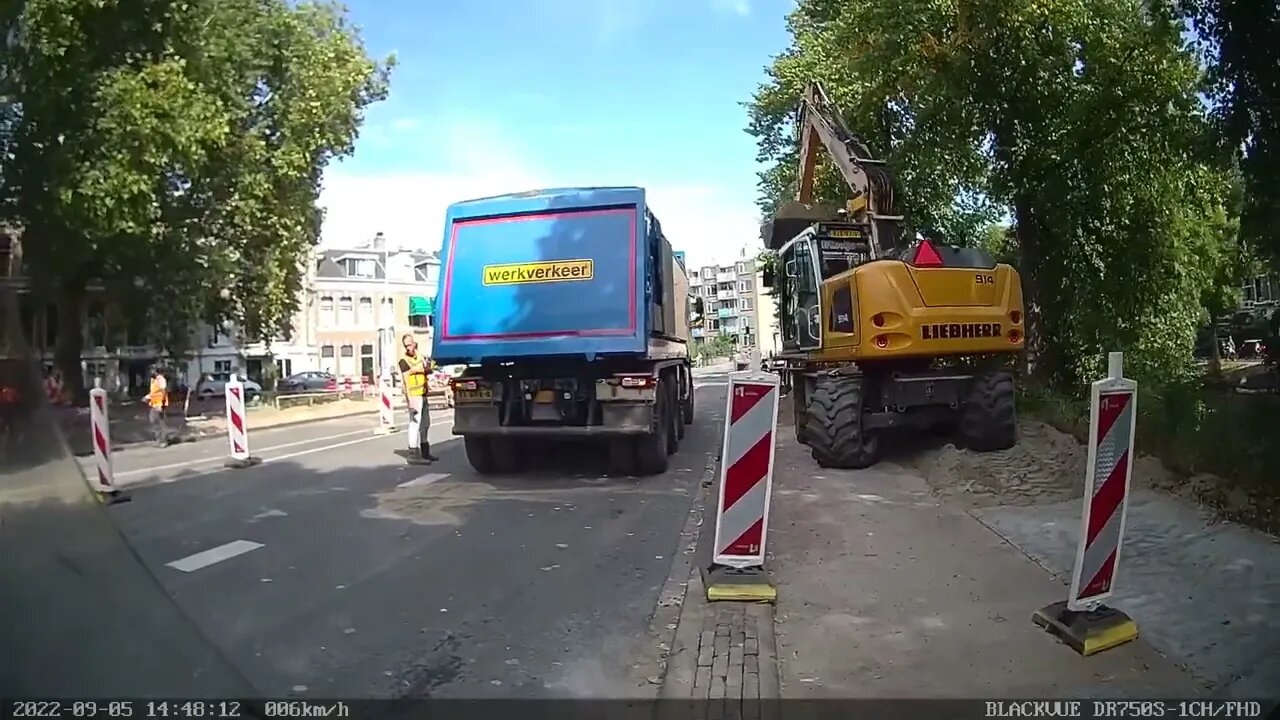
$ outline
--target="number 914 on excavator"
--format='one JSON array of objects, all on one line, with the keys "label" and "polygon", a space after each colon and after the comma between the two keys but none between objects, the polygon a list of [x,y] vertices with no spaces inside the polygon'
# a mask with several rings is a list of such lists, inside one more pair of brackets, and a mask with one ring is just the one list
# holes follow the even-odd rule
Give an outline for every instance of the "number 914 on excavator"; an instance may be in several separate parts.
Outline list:
[{"label": "number 914 on excavator", "polygon": [[[807,87],[800,109],[800,179],[797,201],[784,204],[763,230],[765,242],[777,255],[774,269],[763,280],[778,296],[782,347],[797,439],[810,447],[813,458],[823,468],[865,468],[877,462],[881,433],[892,428],[924,429],[946,425],[954,429],[964,445],[980,452],[1007,449],[1017,442],[1014,378],[1009,365],[1024,348],[1024,313],[1019,272],[980,249],[949,246],[918,235],[908,239],[903,216],[895,211],[893,178],[886,164],[873,156],[866,144],[849,130],[818,84]],[[824,146],[852,193],[845,208],[836,209],[810,205],[819,144]]]}]

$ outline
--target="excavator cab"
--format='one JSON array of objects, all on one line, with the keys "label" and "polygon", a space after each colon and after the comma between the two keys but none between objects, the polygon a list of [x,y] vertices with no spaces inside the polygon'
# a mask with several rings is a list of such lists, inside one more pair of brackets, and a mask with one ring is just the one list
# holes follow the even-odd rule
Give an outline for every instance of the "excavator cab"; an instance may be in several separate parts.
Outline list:
[{"label": "excavator cab", "polygon": [[[968,446],[978,450],[1001,450],[1016,443],[1013,379],[1003,366],[1023,348],[1023,307],[1020,277],[1014,267],[997,264],[985,251],[948,246],[918,235],[908,243],[903,217],[894,210],[892,176],[885,163],[874,158],[867,146],[847,129],[822,90],[815,84],[806,91],[800,114],[801,146],[800,194],[796,202],[786,203],[761,231],[769,248],[776,253],[775,269],[764,277],[764,285],[774,289],[780,305],[781,356],[787,363],[797,440],[810,446],[813,457],[823,467],[862,468],[876,462],[880,435],[888,429],[952,425]],[[838,210],[810,203],[818,146],[825,146],[852,193],[846,207]]]}]

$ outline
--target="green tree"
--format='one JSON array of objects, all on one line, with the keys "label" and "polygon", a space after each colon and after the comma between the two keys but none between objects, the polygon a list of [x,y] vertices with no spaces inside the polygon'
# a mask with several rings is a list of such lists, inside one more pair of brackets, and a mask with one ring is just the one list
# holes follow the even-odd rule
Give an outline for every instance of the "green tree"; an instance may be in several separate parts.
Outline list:
[{"label": "green tree", "polygon": [[[802,0],[788,20],[794,44],[775,60],[750,104],[751,126],[766,168],[760,176],[761,208],[767,212],[794,192],[796,150],[790,114],[805,82],[821,81],[848,121],[897,172],[906,210],[917,228],[936,229],[950,242],[990,245],[992,221],[1004,214],[1014,221],[1002,254],[1016,260],[1023,277],[1030,327],[1028,354],[1038,377],[1050,385],[1074,389],[1098,368],[1107,350],[1124,349],[1139,376],[1167,380],[1186,374],[1204,295],[1223,278],[1217,261],[1232,254],[1235,186],[1228,156],[1214,137],[1198,97],[1205,80],[1194,56],[1183,47],[1175,14],[1139,0],[908,0]],[[826,164],[817,189],[827,202],[840,202],[845,192]]]},{"label": "green tree", "polygon": [[111,302],[127,314],[143,314],[150,339],[176,355],[187,350],[194,321],[234,320],[249,339],[269,338],[288,327],[308,250],[317,241],[322,216],[315,204],[323,171],[332,159],[350,153],[366,106],[386,96],[389,64],[371,61],[339,5],[276,0],[168,0],[146,4],[116,0],[22,0],[14,17],[4,65],[10,100],[0,120],[0,137],[9,157],[0,179],[0,217],[20,225],[36,293],[57,303],[60,324],[56,361],[74,389],[80,390],[80,311],[90,282],[103,282]]}]

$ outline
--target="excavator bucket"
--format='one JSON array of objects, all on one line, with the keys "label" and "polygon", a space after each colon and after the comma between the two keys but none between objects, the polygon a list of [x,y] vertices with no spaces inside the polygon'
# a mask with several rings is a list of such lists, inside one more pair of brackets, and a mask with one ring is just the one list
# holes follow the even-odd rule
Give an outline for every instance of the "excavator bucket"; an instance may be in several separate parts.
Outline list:
[{"label": "excavator bucket", "polygon": [[253,698],[257,694],[252,685],[227,661],[169,595],[135,553],[115,523],[107,506],[97,499],[75,457],[70,452],[41,387],[37,362],[22,340],[14,292],[0,284],[0,610],[0,687],[7,696],[44,698],[129,697]]},{"label": "excavator bucket", "polygon": [[788,241],[815,223],[835,221],[839,216],[837,208],[791,201],[783,204],[779,207],[773,218],[765,223],[762,229],[762,236],[767,248],[777,251]]}]

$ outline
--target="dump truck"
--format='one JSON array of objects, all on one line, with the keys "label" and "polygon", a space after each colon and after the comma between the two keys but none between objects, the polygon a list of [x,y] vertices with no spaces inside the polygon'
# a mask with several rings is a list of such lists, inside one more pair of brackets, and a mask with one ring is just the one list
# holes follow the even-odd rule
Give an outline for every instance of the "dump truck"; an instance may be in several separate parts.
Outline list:
[{"label": "dump truck", "polygon": [[541,190],[463,201],[451,205],[446,212],[440,287],[433,315],[432,357],[439,365],[466,364],[466,370],[452,380],[454,411],[453,433],[462,437],[469,463],[482,474],[520,471],[523,458],[540,452],[549,440],[596,437],[608,444],[611,473],[645,475],[664,473],[695,415],[689,344],[691,320],[701,314],[700,299],[689,303],[679,282],[689,283],[640,187],[593,187]]}]

